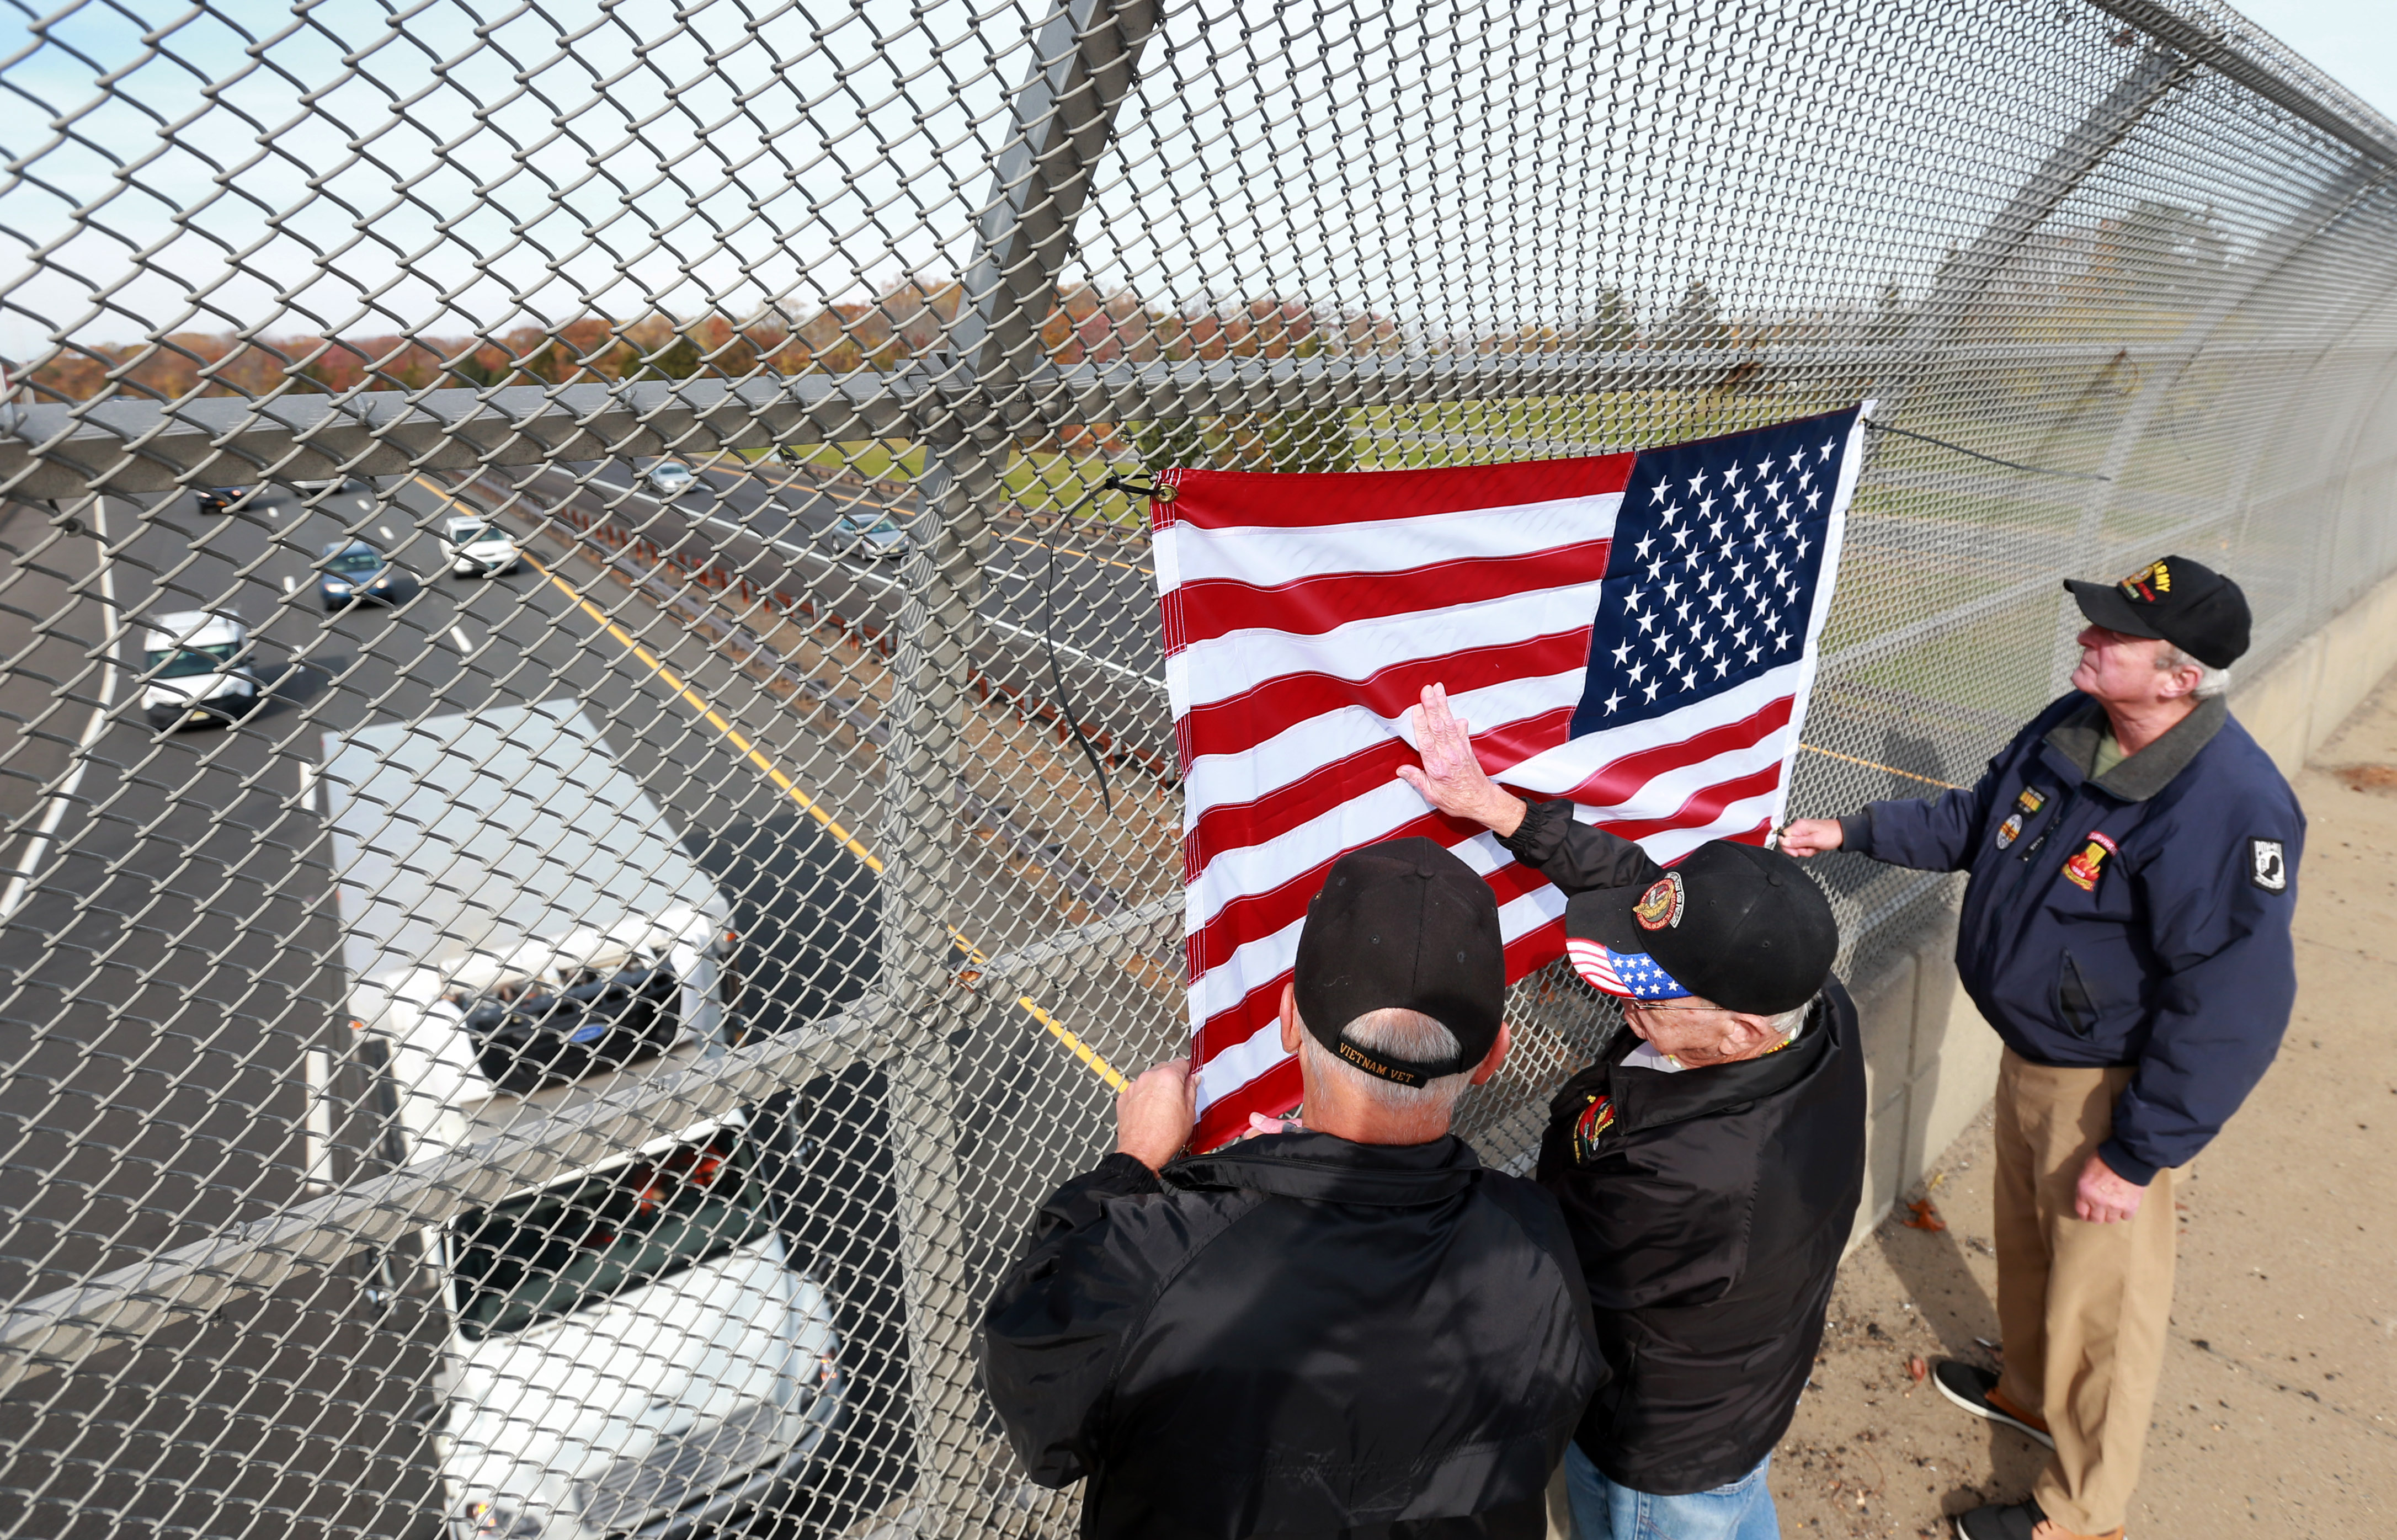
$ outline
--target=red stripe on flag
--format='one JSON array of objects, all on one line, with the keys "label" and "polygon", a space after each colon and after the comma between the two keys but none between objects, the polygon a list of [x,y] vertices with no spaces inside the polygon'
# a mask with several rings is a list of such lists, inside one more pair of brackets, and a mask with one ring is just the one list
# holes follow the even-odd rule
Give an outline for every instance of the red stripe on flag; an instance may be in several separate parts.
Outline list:
[{"label": "red stripe on flag", "polygon": [[1638,752],[1613,762],[1560,795],[1567,800],[1596,808],[1620,805],[1662,773],[1724,753],[1748,747],[1788,724],[1795,697],[1777,698],[1745,718],[1712,728],[1681,741]]},{"label": "red stripe on flag", "polygon": [[1193,645],[1238,631],[1262,629],[1299,636],[1319,636],[1351,623],[1482,602],[1602,580],[1606,573],[1610,542],[1582,541],[1548,550],[1501,556],[1456,558],[1400,570],[1323,574],[1266,587],[1221,578],[1185,583],[1180,589],[1183,609],[1182,647]]},{"label": "red stripe on flag", "polygon": [[1655,819],[1602,823],[1600,826],[1625,838],[1635,840],[1669,830],[1702,828],[1715,821],[1734,802],[1771,791],[1778,785],[1782,766],[1777,762],[1747,776],[1702,789],[1669,815]]},{"label": "red stripe on flag", "polygon": [[1175,501],[1158,506],[1174,521],[1206,529],[1259,527],[1303,528],[1485,510],[1620,492],[1627,486],[1635,455],[1624,454],[1489,465],[1371,472],[1290,474],[1185,470],[1171,473]]},{"label": "red stripe on flag", "polygon": [[[1265,842],[1398,779],[1397,768],[1420,763],[1416,748],[1395,737],[1310,771],[1307,775],[1249,803],[1220,805],[1203,813],[1185,838],[1185,880],[1194,878],[1209,860],[1221,852]],[[1489,774],[1501,779],[1506,770],[1566,741],[1573,708],[1564,707],[1476,735],[1472,745]]]},{"label": "red stripe on flag", "polygon": [[1233,1092],[1213,1102],[1199,1118],[1189,1145],[1197,1152],[1207,1152],[1249,1131],[1250,1113],[1279,1114],[1299,1104],[1303,1091],[1303,1079],[1295,1057],[1285,1059]]},{"label": "red stripe on flag", "polygon": [[1516,679],[1561,674],[1587,664],[1590,631],[1587,627],[1513,642],[1395,663],[1359,682],[1319,673],[1284,674],[1232,697],[1193,708],[1182,719],[1192,756],[1245,752],[1297,723],[1346,706],[1360,705],[1385,717],[1396,718],[1418,702],[1424,687],[1439,682],[1454,695]]}]

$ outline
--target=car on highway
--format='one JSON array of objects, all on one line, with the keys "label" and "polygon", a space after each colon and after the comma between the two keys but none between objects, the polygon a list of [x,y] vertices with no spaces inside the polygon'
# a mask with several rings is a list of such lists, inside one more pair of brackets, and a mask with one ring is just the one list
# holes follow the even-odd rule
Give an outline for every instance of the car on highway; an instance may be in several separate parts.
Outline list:
[{"label": "car on highway", "polygon": [[520,563],[520,553],[512,539],[489,520],[474,515],[447,518],[441,537],[444,555],[453,574],[461,576],[497,576],[516,569]]},{"label": "car on highway", "polygon": [[158,731],[194,722],[227,724],[256,707],[263,694],[261,680],[243,654],[248,634],[239,619],[221,612],[189,611],[164,615],[145,633],[142,702],[146,721]]},{"label": "car on highway", "polygon": [[904,557],[907,541],[904,529],[888,514],[838,516],[819,537],[838,556],[872,562],[895,561]]},{"label": "car on highway", "polygon": [[319,593],[326,609],[340,609],[355,603],[369,600],[388,604],[397,603],[413,592],[413,581],[384,554],[367,542],[354,539],[328,543],[322,550],[323,564],[318,575]]},{"label": "car on highway", "polygon": [[689,467],[674,460],[660,460],[650,464],[642,475],[653,491],[662,497],[670,500],[690,489],[695,482],[695,475]]},{"label": "car on highway", "polygon": [[248,494],[248,489],[238,487],[207,488],[194,494],[198,508],[204,516],[220,516],[229,512],[233,505]]}]

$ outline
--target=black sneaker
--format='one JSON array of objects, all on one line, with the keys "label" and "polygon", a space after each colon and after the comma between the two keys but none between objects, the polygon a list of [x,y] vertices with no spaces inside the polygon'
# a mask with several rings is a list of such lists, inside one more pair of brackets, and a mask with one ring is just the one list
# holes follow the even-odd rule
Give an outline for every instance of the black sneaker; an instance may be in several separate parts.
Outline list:
[{"label": "black sneaker", "polygon": [[1950,1401],[1973,1414],[2015,1428],[2053,1450],[2055,1440],[2041,1422],[1991,1399],[2001,1377],[1993,1372],[1955,1360],[1943,1360],[1935,1365],[1931,1377],[1941,1393]]},{"label": "black sneaker", "polygon": [[2046,1518],[2035,1501],[2027,1500],[2018,1504],[2003,1506],[1991,1505],[1957,1515],[1953,1520],[1955,1533],[1960,1540],[2032,1540],[2037,1528]]}]

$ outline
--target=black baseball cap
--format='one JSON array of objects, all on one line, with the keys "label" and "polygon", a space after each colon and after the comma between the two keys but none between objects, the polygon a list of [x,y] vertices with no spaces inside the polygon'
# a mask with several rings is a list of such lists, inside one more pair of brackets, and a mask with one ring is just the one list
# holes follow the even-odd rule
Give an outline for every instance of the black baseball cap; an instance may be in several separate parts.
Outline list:
[{"label": "black baseball cap", "polygon": [[2073,594],[2083,615],[2093,623],[2130,636],[2164,639],[2209,667],[2226,668],[2249,649],[2252,614],[2243,591],[2232,580],[2187,557],[2168,556],[2111,584],[2068,579],[2063,585]]},{"label": "black baseball cap", "polygon": [[1594,890],[1573,896],[1565,910],[1568,954],[1581,977],[1607,994],[1644,1000],[1694,996],[1732,1011],[1773,1015],[1811,1000],[1828,978],[1839,948],[1838,928],[1828,899],[1792,858],[1774,850],[1720,839],[1702,845],[1645,889]]},{"label": "black baseball cap", "polygon": [[[1307,1029],[1327,1051],[1365,1072],[1401,1085],[1415,1086],[1476,1066],[1490,1051],[1500,1029],[1506,968],[1496,902],[1490,886],[1461,860],[1429,838],[1409,837],[1361,848],[1338,858],[1308,907],[1292,970],[1296,1005]],[[1348,1041],[1344,1028],[1367,1012],[1388,1008],[1413,1009],[1442,1024],[1460,1045],[1453,1059],[1427,1062],[1400,1059]]]}]

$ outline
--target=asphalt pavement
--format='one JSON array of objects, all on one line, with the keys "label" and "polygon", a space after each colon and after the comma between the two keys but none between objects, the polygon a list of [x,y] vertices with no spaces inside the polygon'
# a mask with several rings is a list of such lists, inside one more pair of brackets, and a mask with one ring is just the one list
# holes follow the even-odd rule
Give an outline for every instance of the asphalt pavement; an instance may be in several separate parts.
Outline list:
[{"label": "asphalt pavement", "polygon": [[[528,542],[533,563],[495,580],[449,576],[433,535],[462,505],[426,480],[370,490],[268,491],[220,514],[179,499],[108,502],[63,538],[48,507],[0,508],[0,542],[18,560],[0,611],[0,709],[20,730],[0,765],[0,880],[22,865],[20,902],[0,929],[8,1076],[0,1084],[0,1134],[18,1206],[0,1253],[0,1290],[21,1302],[288,1206],[321,1182],[371,1170],[315,772],[329,734],[497,705],[575,698],[729,895],[754,945],[743,971],[752,1030],[802,1022],[862,987],[876,964],[870,874],[823,820],[870,832],[878,810],[871,757],[810,730],[780,699],[561,531]],[[419,1533],[437,1503],[426,1439],[442,1324],[422,1290],[394,1292],[365,1260],[22,1386],[0,1406],[0,1529],[65,1537],[167,1525],[201,1533]],[[840,1301],[858,1393],[840,1507],[905,1480],[904,1370],[877,1080],[803,1087],[784,1108],[786,1233]],[[1002,1001],[955,1046],[982,1116],[966,1118],[981,1212],[1058,1175],[1010,1143],[1009,1114],[1037,1106],[1046,1128],[1104,1121],[1107,1090],[1032,1014]],[[197,608],[239,615],[268,699],[236,727],[154,732],[139,709],[140,631],[145,619]],[[1139,561],[1011,528],[1002,532],[984,612],[1014,622],[1052,559],[1078,583],[1075,638],[1141,670],[1155,601]],[[891,577],[875,563],[788,557],[844,509],[833,489],[718,474],[678,503],[697,537],[721,519],[779,543],[788,581],[854,609],[895,611]],[[348,537],[374,542],[417,580],[393,605],[325,609],[315,589],[322,547]],[[1012,934],[1047,905],[999,863],[986,860],[960,928]],[[1125,985],[1101,980],[1044,1001],[1061,1015],[1122,1016]],[[588,466],[582,496],[627,503],[629,471]],[[977,1279],[1000,1262],[1012,1236],[993,1228],[971,1237]],[[310,1058],[344,1115],[311,1125]]]}]

